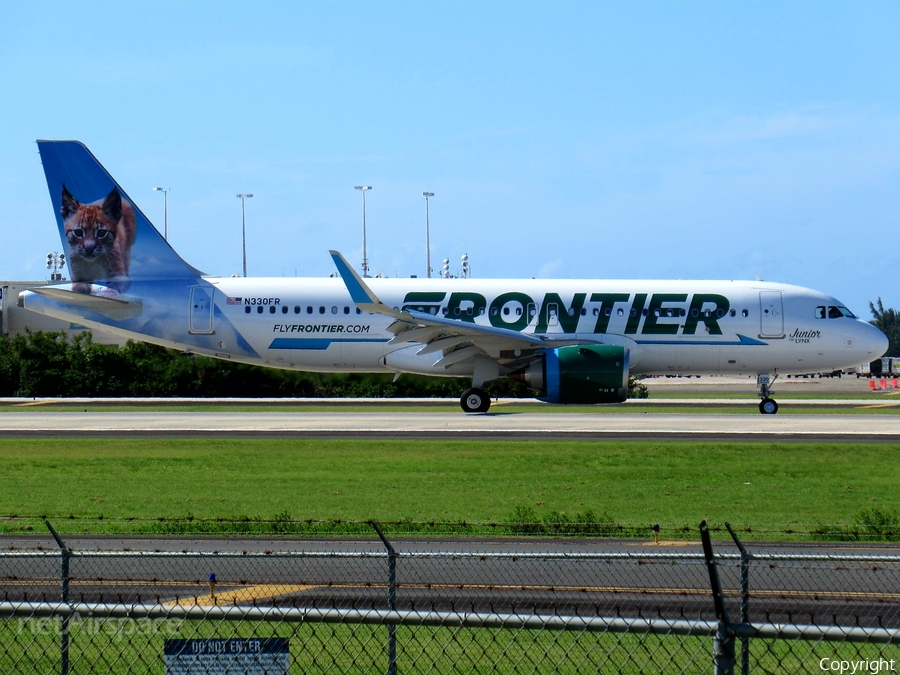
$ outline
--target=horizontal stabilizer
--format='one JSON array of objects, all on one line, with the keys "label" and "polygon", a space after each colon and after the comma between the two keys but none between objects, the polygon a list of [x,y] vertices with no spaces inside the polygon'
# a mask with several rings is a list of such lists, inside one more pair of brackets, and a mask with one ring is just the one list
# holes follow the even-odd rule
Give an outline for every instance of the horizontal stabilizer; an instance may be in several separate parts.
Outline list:
[{"label": "horizontal stabilizer", "polygon": [[[88,294],[53,286],[31,288],[31,292],[47,297],[65,304],[93,311],[114,320],[122,320],[136,317],[141,315],[143,308],[142,299],[119,295],[115,297],[107,297],[102,295]],[[20,294],[19,305],[23,305],[22,294]],[[102,287],[94,285],[94,289],[99,289],[102,293]]]}]

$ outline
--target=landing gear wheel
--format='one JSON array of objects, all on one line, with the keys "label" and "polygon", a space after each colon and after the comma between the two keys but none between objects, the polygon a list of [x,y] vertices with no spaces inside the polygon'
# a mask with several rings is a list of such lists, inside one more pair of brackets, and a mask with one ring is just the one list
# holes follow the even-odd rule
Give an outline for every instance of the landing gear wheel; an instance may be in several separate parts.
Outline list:
[{"label": "landing gear wheel", "polygon": [[778,405],[776,401],[772,399],[768,398],[764,398],[759,405],[759,410],[761,414],[776,414],[778,410]]},{"label": "landing gear wheel", "polygon": [[487,412],[490,406],[490,399],[486,393],[482,390],[477,388],[470,388],[464,392],[460,400],[462,410],[467,413],[483,413]]}]

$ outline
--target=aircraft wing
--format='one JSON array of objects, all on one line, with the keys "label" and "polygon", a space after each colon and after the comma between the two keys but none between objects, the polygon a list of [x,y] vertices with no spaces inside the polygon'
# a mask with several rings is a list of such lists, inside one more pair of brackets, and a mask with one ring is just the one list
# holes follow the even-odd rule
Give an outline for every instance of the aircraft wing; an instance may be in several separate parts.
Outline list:
[{"label": "aircraft wing", "polygon": [[589,344],[588,341],[575,339],[570,336],[551,337],[533,335],[507,329],[481,325],[414,310],[399,311],[384,304],[338,251],[331,250],[331,256],[354,302],[360,310],[393,318],[395,322],[387,328],[394,336],[388,344],[411,342],[423,344],[418,354],[440,353],[435,365],[449,366],[482,354],[490,357],[506,367],[513,367],[520,363],[528,361],[545,349],[578,344]]}]

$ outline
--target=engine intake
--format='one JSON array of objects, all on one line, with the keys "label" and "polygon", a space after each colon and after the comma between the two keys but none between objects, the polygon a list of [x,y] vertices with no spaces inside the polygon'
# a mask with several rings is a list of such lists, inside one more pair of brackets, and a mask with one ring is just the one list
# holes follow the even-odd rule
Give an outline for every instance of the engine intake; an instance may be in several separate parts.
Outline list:
[{"label": "engine intake", "polygon": [[525,368],[510,375],[511,379],[522,381],[540,393],[539,399],[552,403],[575,404],[618,403],[627,400],[629,369],[629,349],[619,345],[586,345],[562,347],[546,351],[542,357],[534,361]]}]

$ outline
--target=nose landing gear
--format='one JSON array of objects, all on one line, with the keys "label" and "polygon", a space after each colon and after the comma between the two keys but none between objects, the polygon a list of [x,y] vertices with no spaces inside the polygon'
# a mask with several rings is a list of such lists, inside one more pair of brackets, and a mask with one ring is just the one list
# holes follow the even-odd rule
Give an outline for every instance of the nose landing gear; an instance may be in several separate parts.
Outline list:
[{"label": "nose landing gear", "polygon": [[777,373],[773,376],[767,373],[762,374],[758,374],[757,381],[759,395],[762,399],[759,405],[759,410],[761,414],[776,414],[778,410],[778,405],[776,401],[771,398],[773,391],[771,386],[778,377]]}]

